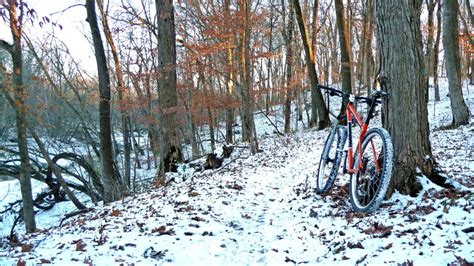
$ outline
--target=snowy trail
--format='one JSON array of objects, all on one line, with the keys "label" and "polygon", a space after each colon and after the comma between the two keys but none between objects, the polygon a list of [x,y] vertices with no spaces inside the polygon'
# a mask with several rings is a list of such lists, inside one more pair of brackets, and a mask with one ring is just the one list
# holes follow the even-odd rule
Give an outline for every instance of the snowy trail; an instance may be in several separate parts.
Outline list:
[{"label": "snowy trail", "polygon": [[[280,152],[273,150],[268,151],[272,156],[265,154],[263,158],[271,158],[270,162],[258,162],[266,167],[258,168],[252,173],[245,172],[241,175],[248,175],[247,182],[244,190],[243,203],[247,207],[244,211],[250,219],[242,219],[242,228],[252,228],[252,232],[241,231],[236,241],[243,244],[237,245],[236,250],[232,252],[232,256],[240,257],[255,254],[256,262],[268,265],[278,264],[284,261],[291,262],[289,253],[310,251],[305,245],[299,245],[291,235],[291,231],[299,222],[295,215],[291,201],[296,198],[295,187],[305,181],[307,174],[312,178],[320,155],[319,149],[314,146],[319,144],[322,133],[318,133],[318,137],[313,139],[316,143],[302,145],[298,142],[285,144],[291,147]],[[288,157],[301,163],[295,164],[284,164]],[[320,198],[314,194],[314,200]],[[313,249],[311,253],[315,254]]]}]

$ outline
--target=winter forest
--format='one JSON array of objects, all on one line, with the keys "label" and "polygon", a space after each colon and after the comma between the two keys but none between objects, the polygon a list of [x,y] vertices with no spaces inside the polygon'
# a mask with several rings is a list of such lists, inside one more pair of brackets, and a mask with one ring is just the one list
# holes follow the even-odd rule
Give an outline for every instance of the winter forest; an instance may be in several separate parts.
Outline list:
[{"label": "winter forest", "polygon": [[472,265],[474,261],[474,4],[469,0],[184,0],[70,0],[64,1],[0,0],[0,265],[344,265]]}]

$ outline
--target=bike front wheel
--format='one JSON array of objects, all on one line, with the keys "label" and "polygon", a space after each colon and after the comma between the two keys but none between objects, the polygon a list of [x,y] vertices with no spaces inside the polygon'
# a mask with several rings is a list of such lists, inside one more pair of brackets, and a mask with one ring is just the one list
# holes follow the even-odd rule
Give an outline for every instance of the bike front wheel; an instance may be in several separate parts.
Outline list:
[{"label": "bike front wheel", "polygon": [[353,168],[359,169],[356,173],[351,175],[349,192],[352,208],[356,211],[369,213],[378,209],[386,194],[390,181],[392,173],[392,169],[393,147],[389,133],[384,128],[373,128],[368,130],[362,142],[362,154],[357,150],[355,154],[355,158]]},{"label": "bike front wheel", "polygon": [[343,147],[346,139],[346,135],[344,127],[340,126],[336,126],[336,130],[331,130],[326,140],[319,164],[318,172],[316,174],[316,192],[319,194],[323,194],[328,192],[332,187],[334,183],[338,171],[342,156]]}]

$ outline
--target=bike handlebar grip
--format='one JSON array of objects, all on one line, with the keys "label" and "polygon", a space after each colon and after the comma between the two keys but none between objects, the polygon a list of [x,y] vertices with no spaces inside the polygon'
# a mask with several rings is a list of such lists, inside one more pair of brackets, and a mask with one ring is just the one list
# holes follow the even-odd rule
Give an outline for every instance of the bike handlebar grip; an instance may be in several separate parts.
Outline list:
[{"label": "bike handlebar grip", "polygon": [[327,90],[330,96],[335,96],[344,97],[345,93],[343,91],[333,88],[317,84],[319,85],[316,86],[320,89],[322,89]]}]

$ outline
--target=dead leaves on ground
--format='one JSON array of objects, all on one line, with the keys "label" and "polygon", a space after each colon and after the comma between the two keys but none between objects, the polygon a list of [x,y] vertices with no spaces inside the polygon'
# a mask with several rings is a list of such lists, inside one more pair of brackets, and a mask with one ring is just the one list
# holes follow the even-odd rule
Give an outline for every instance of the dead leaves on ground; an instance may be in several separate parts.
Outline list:
[{"label": "dead leaves on ground", "polygon": [[374,224],[368,228],[362,231],[366,234],[372,235],[375,237],[381,238],[388,237],[392,232],[393,226],[384,226],[383,224],[376,222],[374,222]]},{"label": "dead leaves on ground", "polygon": [[160,235],[175,235],[174,229],[168,229],[164,226],[162,226],[152,229],[151,233],[158,233]]},{"label": "dead leaves on ground", "polygon": [[113,211],[112,209],[111,216],[116,217],[117,217],[121,216],[122,212],[120,210],[116,209],[114,209]]},{"label": "dead leaves on ground", "polygon": [[82,252],[86,251],[86,248],[87,244],[81,239],[77,239],[79,240],[75,240],[71,243],[74,245],[75,245],[75,251],[79,251]]}]

